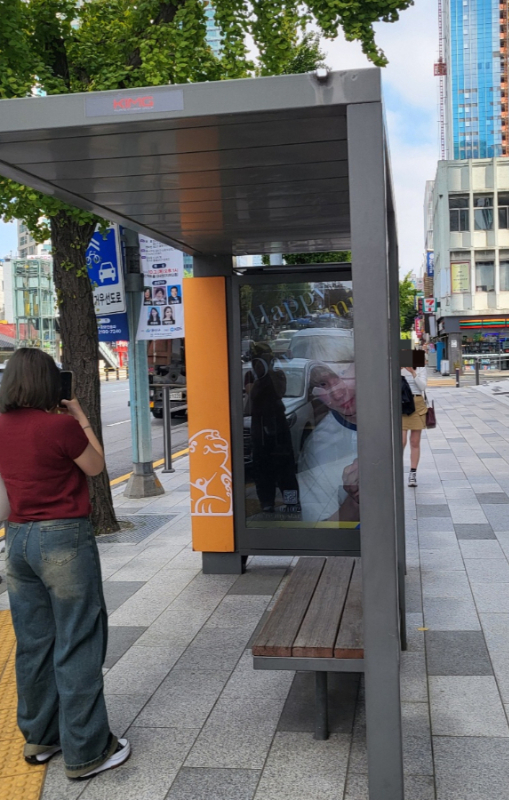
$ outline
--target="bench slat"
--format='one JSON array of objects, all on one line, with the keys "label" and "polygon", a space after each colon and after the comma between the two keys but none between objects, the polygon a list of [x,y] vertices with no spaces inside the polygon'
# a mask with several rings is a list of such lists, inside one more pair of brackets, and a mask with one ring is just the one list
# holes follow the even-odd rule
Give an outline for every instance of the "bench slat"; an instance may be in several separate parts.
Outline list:
[{"label": "bench slat", "polygon": [[354,565],[354,559],[350,557],[336,557],[328,559],[321,576],[310,604],[292,648],[292,657],[315,657],[332,658],[334,654],[334,648],[344,609]]},{"label": "bench slat", "polygon": [[291,656],[293,644],[309,605],[324,566],[326,559],[322,557],[304,557],[299,560],[288,582],[252,648],[253,656]]},{"label": "bench slat", "polygon": [[348,659],[364,659],[363,632],[362,580],[361,561],[356,559],[347,599],[340,626],[334,651],[335,658]]}]

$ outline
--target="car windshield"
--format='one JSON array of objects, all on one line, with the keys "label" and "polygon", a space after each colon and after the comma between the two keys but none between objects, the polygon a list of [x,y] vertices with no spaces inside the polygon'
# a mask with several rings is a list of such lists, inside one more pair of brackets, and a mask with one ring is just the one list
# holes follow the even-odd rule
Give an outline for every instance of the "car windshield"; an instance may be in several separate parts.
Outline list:
[{"label": "car windshield", "polygon": [[296,358],[303,358],[325,362],[338,362],[338,339],[337,335],[320,335],[298,336],[293,338],[291,345],[292,356]]},{"label": "car windshield", "polygon": [[304,366],[297,367],[289,366],[285,365],[278,365],[284,371],[286,379],[286,391],[284,397],[289,398],[294,398],[302,396],[304,392],[304,383],[305,377]]}]

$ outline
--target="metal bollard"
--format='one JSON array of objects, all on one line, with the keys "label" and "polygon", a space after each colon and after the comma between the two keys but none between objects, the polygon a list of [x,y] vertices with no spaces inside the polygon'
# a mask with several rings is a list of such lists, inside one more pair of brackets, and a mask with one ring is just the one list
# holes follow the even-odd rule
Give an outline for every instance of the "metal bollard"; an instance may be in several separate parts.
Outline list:
[{"label": "metal bollard", "polygon": [[172,467],[171,434],[171,403],[170,396],[171,386],[162,386],[163,396],[163,418],[164,434],[163,438],[164,444],[164,461],[165,461],[163,473],[172,473],[175,471]]},{"label": "metal bollard", "polygon": [[476,386],[480,384],[480,376],[479,359],[475,358],[475,384]]},{"label": "metal bollard", "polygon": [[456,388],[459,388],[460,386],[460,369],[458,368],[457,367],[455,371],[456,381]]},{"label": "metal bollard", "polygon": [[129,377],[129,368],[127,363],[125,368],[126,372],[126,379],[130,378]]},{"label": "metal bollard", "polygon": [[117,366],[116,371],[116,379],[118,382],[119,378],[119,369]]},{"label": "metal bollard", "polygon": [[109,379],[109,371],[106,366],[105,369],[105,379],[108,383]]}]

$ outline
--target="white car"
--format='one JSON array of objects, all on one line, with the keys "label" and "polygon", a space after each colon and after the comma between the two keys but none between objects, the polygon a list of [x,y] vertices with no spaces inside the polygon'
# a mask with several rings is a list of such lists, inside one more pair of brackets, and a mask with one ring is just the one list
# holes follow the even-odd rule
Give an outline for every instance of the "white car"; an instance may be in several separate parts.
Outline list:
[{"label": "white car", "polygon": [[115,266],[110,262],[106,262],[101,265],[99,272],[99,280],[103,283],[108,278],[115,282],[117,275]]},{"label": "white car", "polygon": [[0,366],[0,383],[1,385],[3,375],[6,365],[6,363],[1,363]]}]

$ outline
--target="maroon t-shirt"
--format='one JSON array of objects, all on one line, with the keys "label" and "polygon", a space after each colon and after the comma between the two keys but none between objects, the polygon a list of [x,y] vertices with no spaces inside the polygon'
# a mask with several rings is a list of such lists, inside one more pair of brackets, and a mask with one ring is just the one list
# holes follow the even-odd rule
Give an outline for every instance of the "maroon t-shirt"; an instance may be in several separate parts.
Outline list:
[{"label": "maroon t-shirt", "polygon": [[51,414],[37,409],[25,408],[0,414],[0,474],[4,480],[11,509],[9,521],[19,522],[86,517],[90,512],[90,502],[86,475],[74,462],[85,450],[88,445],[88,438],[75,418],[62,414]]}]

